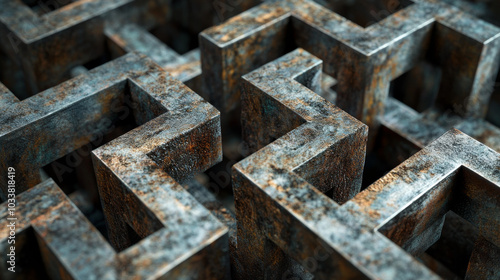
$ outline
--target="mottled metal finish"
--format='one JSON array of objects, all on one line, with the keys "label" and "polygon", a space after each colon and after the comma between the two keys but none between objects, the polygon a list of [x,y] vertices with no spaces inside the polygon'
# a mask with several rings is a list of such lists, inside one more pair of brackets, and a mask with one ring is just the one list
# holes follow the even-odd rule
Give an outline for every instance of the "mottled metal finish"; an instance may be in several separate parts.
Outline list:
[{"label": "mottled metal finish", "polygon": [[[19,194],[38,180],[33,175],[39,166],[51,161],[89,141],[87,132],[83,127],[94,127],[99,120],[111,121],[127,108],[123,104],[125,98],[131,98],[135,105],[131,109],[139,127],[93,151],[94,166],[98,180],[100,195],[108,226],[110,242],[119,253],[115,253],[94,229],[87,234],[88,222],[71,219],[83,216],[68,201],[57,187],[46,181],[19,199],[23,201],[39,201],[42,207],[49,207],[52,200],[56,211],[41,218],[44,224],[53,216],[57,221],[58,232],[47,231],[56,236],[48,236],[41,231],[40,237],[53,251],[46,260],[52,277],[64,279],[120,279],[126,278],[151,279],[170,278],[201,279],[222,279],[229,276],[228,241],[228,230],[177,182],[187,179],[194,172],[200,172],[220,161],[222,157],[219,112],[204,100],[149,59],[133,54],[129,54],[114,61],[17,104],[2,117],[8,125],[2,126],[1,150],[3,171],[9,166],[16,167],[17,190]],[[41,214],[35,205],[17,205],[23,218]],[[103,261],[84,256],[93,253],[95,248],[104,251]],[[66,138],[61,139],[60,133],[53,135],[41,132],[56,130],[67,131]],[[50,263],[62,263],[60,271]],[[39,139],[24,142],[18,139]],[[42,246],[42,255],[49,252]],[[79,114],[80,118],[68,114]],[[143,239],[134,245],[138,238]],[[79,263],[70,260],[75,258]]]},{"label": "mottled metal finish", "polygon": [[[500,28],[470,16],[496,23],[494,1],[470,5],[464,0],[378,0],[372,1],[272,0],[201,33],[199,50],[195,45],[198,32],[262,1],[258,0],[175,1],[169,0],[60,0],[51,12],[43,9],[44,0],[0,0],[0,95],[0,198],[5,200],[7,166],[15,166],[18,204],[18,278],[93,279],[286,279],[428,279],[462,277],[473,279],[496,279],[500,270],[499,227],[500,129],[494,101],[485,115],[500,63]],[[109,231],[109,244],[81,213],[94,206],[78,190],[68,196],[40,168],[80,148],[88,148],[88,167],[95,168],[101,200]],[[232,161],[219,168],[229,180],[233,156],[251,155],[233,168],[236,216],[191,176],[222,161],[222,153]],[[360,193],[362,175],[371,171],[364,158],[369,163],[373,154],[382,155],[386,165],[399,166]],[[113,126],[125,120],[138,127],[108,143]],[[0,228],[0,250],[7,252],[8,228]],[[6,270],[6,255],[0,255],[0,279],[13,278]],[[229,137],[240,133],[240,108],[244,151]],[[6,203],[0,205],[0,220],[7,218]],[[101,61],[113,58],[112,62],[90,71]],[[221,127],[218,107],[226,117]],[[89,188],[87,181],[79,181],[80,187]],[[463,132],[492,148],[484,147]]]},{"label": "mottled metal finish", "polygon": [[389,97],[386,102],[385,113],[380,119],[381,127],[381,131],[379,134],[379,152],[385,160],[395,166],[403,161],[436,139],[450,129],[454,128],[458,129],[486,145],[496,151],[500,153],[500,129],[486,121],[482,119],[474,118],[464,118],[451,111],[444,111],[433,108],[429,109],[424,112],[419,113],[394,98]]},{"label": "mottled metal finish", "polygon": [[201,75],[200,54],[198,49],[193,50],[183,55],[179,55],[176,51],[169,47],[143,28],[135,24],[128,24],[107,28],[105,32],[108,39],[108,43],[113,56],[117,57],[129,52],[136,51],[145,54],[161,66],[174,77],[185,83],[192,88],[200,89],[199,80]]},{"label": "mottled metal finish", "polygon": [[[274,279],[282,273],[283,257],[277,247],[269,242],[268,238],[279,246],[289,248],[292,255],[299,261],[313,253],[315,239],[307,240],[307,233],[303,233],[301,223],[291,225],[289,217],[282,216],[282,210],[273,207],[282,201],[288,199],[289,191],[298,190],[313,183],[318,188],[299,194],[303,201],[289,206],[296,210],[316,205],[312,192],[327,200],[321,193],[331,191],[333,200],[342,203],[353,197],[360,190],[367,136],[367,127],[308,89],[320,91],[321,61],[300,48],[251,73],[243,76],[242,94],[242,123],[244,131],[244,139],[249,143],[250,151],[261,150],[235,165],[233,174],[236,212],[238,231],[238,253],[242,267],[238,276],[245,280],[264,274],[266,279]],[[269,202],[262,190],[267,186],[275,189],[274,195],[278,196],[274,202]],[[318,209],[314,206],[310,217],[319,223],[323,222]]]},{"label": "mottled metal finish", "polygon": [[378,116],[382,116],[391,81],[411,69],[426,55],[431,56],[442,69],[442,80],[437,99],[441,106],[448,107],[458,104],[466,104],[462,116],[485,116],[490,90],[485,84],[495,79],[500,59],[500,29],[438,1],[416,1],[411,5],[376,23],[364,28],[313,2],[300,0],[289,0],[262,4],[200,34],[200,43],[204,85],[210,97],[210,102],[226,113],[237,106],[239,97],[238,82],[242,75],[284,54],[293,43],[323,59],[326,73],[338,80],[337,88],[337,105],[374,129],[378,127]]},{"label": "mottled metal finish", "polygon": [[[146,74],[138,76],[129,84],[132,98],[149,107],[137,108],[140,113],[156,113],[157,117],[126,134],[93,151],[93,160],[98,182],[100,195],[109,227],[109,238],[116,249],[122,250],[133,244],[134,236],[130,234],[130,228],[142,238],[151,235],[137,246],[125,250],[134,256],[128,273],[144,277],[154,274],[156,264],[169,263],[180,260],[188,256],[199,254],[205,257],[204,242],[215,242],[217,248],[227,246],[227,229],[173,179],[183,181],[192,172],[203,171],[220,160],[222,156],[220,132],[220,123],[218,111],[180,82],[171,77],[158,66],[147,70]],[[198,274],[202,278],[219,278],[225,275],[223,260],[228,256],[220,250],[216,255],[213,251],[209,259],[200,256],[191,258],[185,261],[182,270],[168,275],[175,276]]]},{"label": "mottled metal finish", "polygon": [[0,5],[0,49],[10,57],[21,71],[26,85],[22,89],[26,92],[24,98],[56,85],[69,78],[69,71],[74,67],[88,62],[101,56],[105,51],[105,43],[104,28],[106,19],[111,18],[116,21],[126,18],[127,22],[135,22],[148,26],[165,18],[168,11],[168,0],[150,0],[146,1],[128,0],[83,0],[70,3],[69,0],[54,1],[46,8],[59,8],[51,12],[39,15],[21,0],[1,0]]},{"label": "mottled metal finish", "polygon": [[[0,164],[0,173],[3,177],[9,166],[15,167],[18,176],[17,181],[17,189],[19,193],[39,183],[40,181],[39,169],[74,150],[91,142],[102,143],[102,136],[112,129],[114,121],[122,119],[127,115],[134,114],[138,125],[158,115],[159,110],[154,103],[150,105],[140,100],[133,100],[130,91],[129,81],[140,75],[147,75],[147,70],[156,67],[154,63],[148,60],[141,60],[137,55],[130,55],[116,60],[91,71],[86,75],[79,76],[22,101],[18,101],[9,91],[3,91],[1,100],[6,100],[0,104],[2,111],[0,118],[0,153],[2,160]],[[135,113],[126,105],[134,102],[142,103]],[[0,183],[2,199],[5,199],[6,183],[4,179]]]},{"label": "mottled metal finish", "polygon": [[490,242],[484,238],[480,238],[476,243],[469,264],[466,276],[466,279],[496,279],[500,278],[500,250],[499,246],[494,244]]},{"label": "mottled metal finish", "polygon": [[12,94],[11,94],[9,90],[4,84],[0,83],[0,107],[6,107],[12,104],[19,102],[19,99]]},{"label": "mottled metal finish", "polygon": [[252,153],[289,132],[293,134],[295,147],[289,146],[281,157],[282,165],[288,167],[324,192],[328,191],[333,188],[333,199],[341,204],[359,192],[361,184],[361,179],[364,163],[366,139],[368,131],[367,127],[316,94],[321,91],[321,61],[302,49],[298,49],[249,74],[243,76],[242,91],[242,118],[243,138],[249,145],[249,152]]},{"label": "mottled metal finish", "polygon": [[[51,179],[49,179],[18,196],[17,215],[23,218],[16,221],[16,252],[18,259],[26,258],[38,250],[51,279],[168,279],[186,277],[182,279],[220,279],[224,278],[225,250],[220,250],[226,246],[225,231],[198,203],[191,204],[194,214],[188,215],[206,218],[195,232],[181,234],[168,228],[171,223],[127,250],[117,253],[96,229],[88,221]],[[5,268],[6,256],[2,253],[0,266],[2,279],[28,279],[35,265],[30,263],[16,267],[18,274],[11,273]],[[10,246],[7,242],[10,229],[3,226],[0,231],[0,247],[4,252]],[[1,205],[0,216],[4,221],[9,216],[6,203]],[[28,247],[30,239],[37,239],[38,248]],[[211,237],[203,236],[206,234],[212,235]],[[34,234],[29,231],[34,228]],[[183,244],[178,246],[179,241]],[[171,198],[172,202],[177,200]]]},{"label": "mottled metal finish", "polygon": [[[489,245],[473,251],[498,250],[500,221],[497,214],[500,209],[499,193],[500,183],[500,155],[494,151],[457,130],[451,130],[350,200],[341,205],[323,195],[318,189],[282,166],[285,157],[280,155],[296,151],[290,143],[293,133],[288,134],[265,147],[236,165],[234,178],[238,225],[238,248],[251,239],[261,247],[253,246],[253,253],[259,252],[259,257],[245,256],[253,260],[243,275],[279,275],[285,273],[284,253],[306,266],[314,255],[315,264],[309,272],[319,279],[341,278],[346,279],[437,279],[435,275],[410,256],[421,254],[439,238],[445,215],[449,210],[455,212],[474,225]],[[467,269],[477,278],[486,277],[492,272],[473,256]],[[495,253],[489,261],[496,262]],[[272,271],[266,271],[265,267],[272,267]]]},{"label": "mottled metal finish", "polygon": [[[154,35],[149,31],[139,25],[126,21],[124,24],[119,22],[114,24],[108,24],[105,29],[109,49],[114,58],[128,52],[136,51],[144,54],[148,56],[160,65],[173,76],[183,82],[191,88],[202,94],[200,52],[198,48],[191,50],[185,54],[181,55]],[[228,18],[259,3],[259,0],[229,2],[225,1],[205,1],[192,0],[188,1],[179,1],[170,3],[171,14],[169,14],[170,24],[165,26],[167,30],[178,35],[190,36],[186,32],[197,34],[203,30],[216,24],[219,24]],[[180,28],[185,29],[184,34],[179,34],[177,30]],[[154,27],[161,28],[165,24],[160,23]]]},{"label": "mottled metal finish", "polygon": [[[48,273],[52,279],[116,279],[120,271],[112,268],[119,263],[114,257],[116,253],[103,237],[72,203],[53,181],[50,179],[17,196],[16,215],[16,253],[18,260],[24,258],[39,251]],[[0,277],[5,280],[14,279],[29,279],[26,274],[30,273],[35,265],[31,264],[16,267],[17,273],[8,272],[5,254],[1,254]],[[0,247],[3,252],[7,252],[9,247],[8,240],[10,229],[4,226],[0,230]],[[0,205],[0,219],[5,222],[10,217],[6,202]],[[35,238],[38,242],[38,248],[27,247],[29,238]],[[30,228],[34,229],[34,234],[29,232]]]}]

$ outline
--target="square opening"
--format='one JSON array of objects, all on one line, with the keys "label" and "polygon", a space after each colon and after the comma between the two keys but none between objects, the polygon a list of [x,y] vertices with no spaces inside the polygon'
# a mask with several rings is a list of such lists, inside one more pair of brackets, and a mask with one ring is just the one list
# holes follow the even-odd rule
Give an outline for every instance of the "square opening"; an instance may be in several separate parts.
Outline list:
[{"label": "square opening", "polygon": [[157,38],[171,48],[180,55],[183,55],[199,47],[198,39],[198,34],[191,33],[186,29],[181,26],[173,24],[167,24],[169,25],[164,25],[153,28],[150,32]]},{"label": "square opening", "polygon": [[393,80],[390,85],[389,95],[405,104],[418,112],[422,112],[433,106],[439,91],[441,81],[442,71],[440,68],[427,61],[423,60],[418,63],[415,67]]},{"label": "square opening", "polygon": [[336,103],[337,95],[337,91],[336,93],[338,82],[335,78],[334,78],[324,72],[322,74],[322,79],[321,84],[322,90],[320,94],[319,95],[331,103],[334,104]]},{"label": "square opening", "polygon": [[410,0],[349,0],[345,1],[331,0],[314,0],[319,4],[342,16],[364,28],[374,24],[407,7],[414,3]]},{"label": "square opening", "polygon": [[450,210],[446,215],[440,238],[424,253],[416,258],[444,279],[464,279],[466,274],[468,263],[474,247],[475,242],[479,236],[474,226]]},{"label": "square opening", "polygon": [[[467,273],[475,274],[476,270],[485,268],[486,274],[490,268],[482,263],[495,262],[499,248],[488,242],[486,236],[491,233],[491,229],[481,225],[484,217],[492,214],[488,211],[493,209],[492,202],[498,191],[494,184],[466,167],[462,166],[435,185],[433,189],[425,193],[380,227],[378,231],[410,254],[444,279],[461,279],[468,278]],[[481,254],[481,263],[477,262],[477,254]]]}]

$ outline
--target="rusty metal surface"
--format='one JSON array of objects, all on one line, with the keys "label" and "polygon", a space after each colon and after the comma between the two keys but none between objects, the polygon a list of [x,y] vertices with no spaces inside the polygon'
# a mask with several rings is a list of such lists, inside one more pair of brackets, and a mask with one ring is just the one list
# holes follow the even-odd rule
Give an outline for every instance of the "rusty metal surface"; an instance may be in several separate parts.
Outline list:
[{"label": "rusty metal surface", "polygon": [[[18,222],[16,229],[17,238],[36,238],[43,262],[48,269],[47,274],[53,279],[118,279],[175,278],[195,276],[204,279],[223,279],[225,271],[219,268],[224,267],[227,238],[226,230],[198,204],[190,204],[194,211],[181,216],[187,220],[197,221],[200,227],[193,233],[193,228],[180,226],[176,229],[168,228],[168,224],[163,225],[164,228],[133,246],[121,252],[116,252],[100,233],[95,229],[52,180],[47,180],[18,196],[18,212],[24,218]],[[0,233],[1,248],[7,252],[8,244],[9,228],[3,227]],[[20,257],[26,257],[35,250],[18,242],[16,249]],[[2,273],[4,279],[28,279],[30,270],[26,269],[19,275]],[[2,255],[2,270],[6,271],[5,264],[9,257]],[[5,206],[0,215],[4,220],[9,216]],[[154,213],[166,215],[169,210],[163,209],[162,213]],[[28,231],[31,227],[34,231],[34,235]],[[159,190],[156,194],[163,193]],[[163,191],[164,196],[168,191]],[[145,260],[142,256],[148,256]]]},{"label": "rusty metal surface", "polygon": [[17,273],[8,272],[10,228],[0,226],[0,279],[462,279],[499,279],[500,115],[500,32],[497,1],[403,0],[342,1],[304,0],[237,1],[105,0],[0,0],[0,201],[0,221],[9,223],[9,167],[15,167]]},{"label": "rusty metal surface", "polygon": [[289,168],[322,191],[327,192],[334,186],[332,198],[341,204],[360,191],[368,127],[314,93],[320,89],[321,61],[300,48],[253,72],[243,76],[242,116],[243,138],[249,145],[249,152],[255,152],[274,140],[291,131],[287,138],[276,144],[282,147],[273,148],[280,154],[272,155],[272,149],[264,153],[278,161],[273,163],[272,168],[279,169]]},{"label": "rusty metal surface", "polygon": [[45,3],[41,1],[33,1],[42,5],[46,9],[46,13],[39,15],[25,3],[20,0],[2,0],[0,4],[0,26],[2,43],[1,48],[5,54],[4,59],[9,58],[14,61],[15,69],[23,75],[25,84],[17,86],[25,98],[58,84],[69,77],[69,71],[74,67],[99,57],[105,53],[103,30],[106,18],[115,17],[124,13],[129,21],[135,21],[150,25],[154,22],[159,20],[167,14],[167,1],[155,1],[114,0],[110,1],[97,0],[72,2],[64,0]]},{"label": "rusty metal surface", "polygon": [[126,25],[106,29],[106,34],[110,44],[110,49],[113,56],[118,57],[128,52],[136,51],[145,54],[161,66],[173,76],[191,87],[200,88],[197,84],[199,84],[199,78],[201,74],[200,55],[198,48],[183,55],[178,54],[177,52],[162,42],[156,37],[143,28],[135,24],[128,24]]},{"label": "rusty metal surface", "polygon": [[[499,222],[496,214],[499,209],[499,165],[500,155],[457,130],[452,130],[444,135],[344,204],[340,205],[329,199],[313,186],[289,170],[276,166],[276,158],[281,158],[275,151],[287,150],[285,143],[291,135],[286,135],[235,166],[235,191],[238,220],[238,247],[248,242],[252,243],[251,250],[242,258],[255,260],[243,272],[246,278],[266,273],[271,278],[289,272],[284,253],[307,266],[311,256],[320,255],[314,259],[315,263],[312,273],[316,279],[342,278],[407,279],[433,279],[437,277],[408,254],[420,255],[439,238],[445,215],[448,211],[457,212],[477,227],[482,237],[492,243],[491,250],[498,250],[498,234]],[[483,263],[471,259],[468,271],[484,269]],[[292,162],[284,161],[283,164],[294,166]],[[497,273],[494,267],[489,273]]]},{"label": "rusty metal surface", "polygon": [[456,104],[465,104],[462,115],[484,117],[490,92],[486,82],[494,80],[498,71],[500,40],[498,36],[500,29],[486,22],[478,20],[452,6],[436,1],[418,1],[382,20],[364,28],[313,2],[296,0],[298,1],[277,1],[260,5],[235,17],[223,24],[206,30],[200,34],[201,55],[204,83],[212,103],[225,112],[234,108],[239,96],[237,82],[240,76],[282,55],[294,44],[305,49],[323,60],[325,64],[324,71],[338,80],[337,91],[337,104],[347,112],[369,125],[371,129],[377,130],[377,116],[383,114],[385,101],[388,95],[390,81],[412,68],[427,52],[443,70],[441,87],[437,98],[444,107]]},{"label": "rusty metal surface", "polygon": [[379,137],[379,154],[388,162],[395,166],[404,160],[429,144],[447,131],[452,128],[456,128],[472,137],[498,152],[500,152],[500,129],[483,119],[477,118],[463,118],[450,111],[444,111],[433,108],[429,109],[422,113],[419,113],[394,98],[388,98],[386,104],[384,116],[380,117],[381,129]]},{"label": "rusty metal surface", "polygon": [[[2,166],[16,166],[18,193],[31,187],[40,180],[36,176],[39,167],[86,143],[103,131],[98,122],[104,120],[110,122],[124,113],[126,98],[131,102],[134,117],[141,126],[92,152],[104,211],[109,228],[109,238],[114,248],[122,253],[108,254],[102,258],[116,258],[116,263],[95,271],[92,269],[81,271],[80,264],[75,264],[62,253],[56,252],[52,257],[61,262],[68,262],[61,272],[54,267],[49,273],[53,278],[64,278],[71,275],[77,279],[120,279],[124,277],[165,277],[194,275],[205,278],[223,278],[228,272],[219,268],[227,266],[227,229],[173,179],[181,180],[193,172],[202,171],[219,161],[221,157],[219,115],[218,111],[150,60],[135,54],[130,54],[26,100],[18,102],[2,115],[3,122],[11,125],[2,127]],[[76,231],[74,236],[64,236],[54,242],[63,252],[68,249],[66,243],[78,244],[82,237]],[[96,261],[80,255],[96,246],[90,243],[79,246],[68,253],[86,263]],[[37,207],[18,205],[22,216],[37,215]],[[132,237],[126,235],[130,227],[143,239],[137,245],[130,247],[134,242]],[[41,133],[48,130],[68,130],[68,138],[61,138],[60,134]],[[2,185],[2,193],[5,200],[7,186]],[[61,213],[55,216],[69,216],[65,219],[71,218],[71,213]],[[80,119],[68,114],[79,111]],[[84,127],[96,127],[102,130],[85,130]],[[14,139],[38,139],[24,142]],[[30,133],[24,136],[15,133]],[[18,158],[21,153],[27,158]],[[67,230],[61,229],[61,234]]]}]

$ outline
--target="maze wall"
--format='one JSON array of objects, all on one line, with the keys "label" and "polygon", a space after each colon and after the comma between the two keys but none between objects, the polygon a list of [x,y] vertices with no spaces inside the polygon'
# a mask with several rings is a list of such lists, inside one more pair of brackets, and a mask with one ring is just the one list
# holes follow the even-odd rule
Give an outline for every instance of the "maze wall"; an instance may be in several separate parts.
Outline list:
[{"label": "maze wall", "polygon": [[184,1],[163,0],[0,0],[0,279],[436,279],[500,279],[500,6],[497,1],[447,0],[249,0]]}]

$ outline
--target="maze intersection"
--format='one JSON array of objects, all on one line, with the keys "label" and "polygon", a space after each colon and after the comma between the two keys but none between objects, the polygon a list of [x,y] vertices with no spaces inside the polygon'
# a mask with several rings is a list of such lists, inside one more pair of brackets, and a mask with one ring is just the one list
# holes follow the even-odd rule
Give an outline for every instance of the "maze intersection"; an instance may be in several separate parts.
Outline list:
[{"label": "maze intersection", "polygon": [[[469,279],[495,279],[500,277],[499,241],[500,131],[493,107],[498,97],[494,83],[500,63],[500,28],[471,15],[493,18],[476,5],[456,4],[468,12],[438,0],[396,1],[397,8],[387,1],[375,1],[388,9],[376,20],[346,14],[339,5],[302,0],[250,1],[113,1],[95,0],[55,1],[52,11],[43,11],[52,3],[2,0],[0,15],[0,109],[0,180],[2,204],[0,217],[7,222],[7,167],[16,168],[16,198],[18,274],[7,271],[9,227],[0,229],[1,279],[282,279],[432,279],[462,277]],[[89,222],[78,201],[42,170],[85,147],[96,179],[96,194],[108,228],[105,235]],[[237,140],[245,147],[234,166],[221,170],[232,175],[234,210],[196,174],[226,163],[232,134],[242,134]],[[178,50],[175,40],[199,35],[199,49]],[[368,176],[373,156],[387,167],[371,185]],[[418,83],[428,90],[418,92],[411,87]],[[119,127],[124,122],[132,123],[126,129]]]}]

